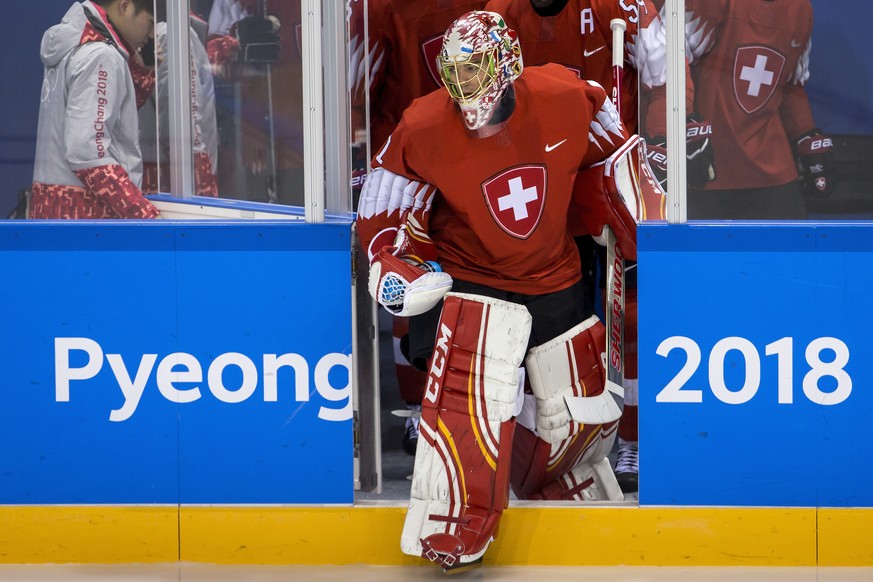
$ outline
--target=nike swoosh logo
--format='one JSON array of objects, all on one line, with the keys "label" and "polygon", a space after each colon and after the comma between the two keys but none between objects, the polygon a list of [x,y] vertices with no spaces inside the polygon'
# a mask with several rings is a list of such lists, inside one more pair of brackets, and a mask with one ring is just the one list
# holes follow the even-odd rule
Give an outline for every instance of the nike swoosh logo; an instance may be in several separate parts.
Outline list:
[{"label": "nike swoosh logo", "polygon": [[791,47],[793,48],[797,48],[801,47],[803,43],[797,41],[793,39],[792,39],[790,43]]},{"label": "nike swoosh logo", "polygon": [[583,53],[585,57],[588,57],[606,48],[605,45],[591,51],[587,50],[584,50],[584,53]]},{"label": "nike swoosh logo", "polygon": [[565,139],[553,145],[549,144],[548,143],[545,147],[545,152],[550,152],[561,145],[567,141],[566,137]]}]

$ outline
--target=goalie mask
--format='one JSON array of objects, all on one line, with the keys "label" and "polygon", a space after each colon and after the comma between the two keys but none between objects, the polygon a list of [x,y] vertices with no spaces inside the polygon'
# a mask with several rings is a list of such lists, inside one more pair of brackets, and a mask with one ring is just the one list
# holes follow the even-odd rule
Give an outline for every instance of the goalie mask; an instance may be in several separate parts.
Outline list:
[{"label": "goalie mask", "polygon": [[487,124],[493,115],[497,105],[511,83],[521,74],[523,67],[520,45],[515,31],[507,27],[502,17],[497,13],[485,11],[474,11],[466,14],[455,21],[444,34],[442,48],[437,59],[437,66],[444,84],[452,98],[460,107],[465,124],[469,130],[476,130]]}]

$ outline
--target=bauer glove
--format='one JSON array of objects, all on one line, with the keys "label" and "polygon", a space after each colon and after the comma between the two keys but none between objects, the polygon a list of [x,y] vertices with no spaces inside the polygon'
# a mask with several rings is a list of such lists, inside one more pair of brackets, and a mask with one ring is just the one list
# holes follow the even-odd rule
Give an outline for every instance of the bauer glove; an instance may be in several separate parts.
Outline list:
[{"label": "bauer glove", "polygon": [[716,176],[713,149],[711,141],[712,133],[712,124],[696,114],[692,114],[687,117],[686,124],[686,164],[687,182],[690,187],[698,189],[703,188],[706,182],[715,180]]},{"label": "bauer glove", "polygon": [[[687,117],[686,124],[686,173],[688,185],[693,188],[702,188],[706,183],[715,179],[714,155],[711,141],[712,131],[712,125],[696,114],[692,114]],[[646,139],[647,158],[655,176],[662,189],[666,191],[667,187],[667,164],[666,139],[662,136]]]},{"label": "bauer glove", "polygon": [[667,162],[666,139],[662,136],[656,136],[653,138],[646,138],[646,157],[656,180],[664,191],[666,191],[667,181]]},{"label": "bauer glove", "polygon": [[820,129],[814,128],[798,138],[794,147],[801,182],[804,192],[814,197],[828,197],[835,189],[837,180],[836,171],[836,164],[833,152],[833,142],[831,138],[822,133]]}]

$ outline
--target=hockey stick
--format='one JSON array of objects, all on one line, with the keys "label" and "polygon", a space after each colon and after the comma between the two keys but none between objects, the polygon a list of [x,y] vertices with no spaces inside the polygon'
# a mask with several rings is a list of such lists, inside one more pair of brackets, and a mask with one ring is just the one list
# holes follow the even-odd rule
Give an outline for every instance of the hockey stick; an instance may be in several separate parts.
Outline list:
[{"label": "hockey stick", "polygon": [[[266,62],[265,67],[267,86],[268,111],[267,116],[269,137],[268,157],[267,161],[268,165],[267,169],[268,173],[266,189],[269,203],[275,203],[278,201],[277,166],[277,161],[275,141],[275,128],[273,94],[272,73],[272,65]],[[266,19],[267,14],[266,9],[266,0],[258,0],[257,4],[256,13],[257,17],[261,19]]]},{"label": "hockey stick", "polygon": [[[606,303],[604,311],[604,322],[607,332],[607,387],[615,394],[624,394],[624,357],[625,287],[624,258],[613,231],[607,227],[606,232],[607,262],[604,266],[606,270]],[[617,18],[610,21],[610,27],[612,31],[612,61],[613,81],[612,100],[617,111],[621,114],[621,87],[623,79],[624,41],[625,21]]]}]

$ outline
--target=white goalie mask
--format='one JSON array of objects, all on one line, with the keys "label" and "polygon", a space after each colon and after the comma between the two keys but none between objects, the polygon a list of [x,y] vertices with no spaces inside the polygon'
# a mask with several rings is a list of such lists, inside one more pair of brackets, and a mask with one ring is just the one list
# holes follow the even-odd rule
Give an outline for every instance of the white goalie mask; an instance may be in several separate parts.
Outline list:
[{"label": "white goalie mask", "polygon": [[472,11],[457,19],[448,29],[443,38],[442,48],[437,59],[437,65],[441,78],[451,97],[460,107],[466,127],[470,130],[476,130],[487,124],[493,115],[496,107],[509,85],[521,74],[523,67],[520,45],[515,31],[507,27],[502,16],[494,12],[482,11]]}]

